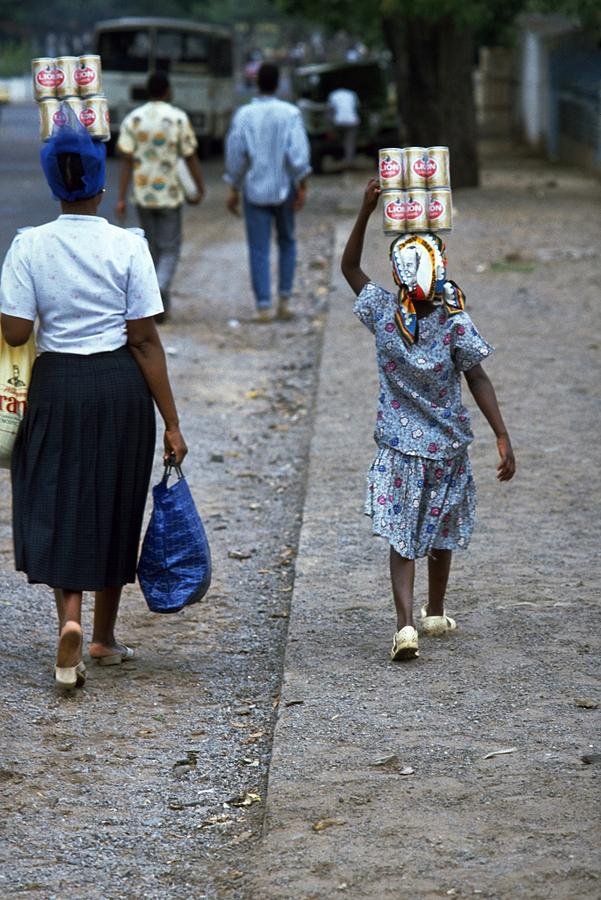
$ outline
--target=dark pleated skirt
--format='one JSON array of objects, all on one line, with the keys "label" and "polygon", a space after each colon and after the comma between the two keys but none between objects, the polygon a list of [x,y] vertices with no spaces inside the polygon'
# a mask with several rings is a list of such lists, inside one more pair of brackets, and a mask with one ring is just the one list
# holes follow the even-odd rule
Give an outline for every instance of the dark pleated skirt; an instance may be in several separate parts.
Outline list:
[{"label": "dark pleated skirt", "polygon": [[100,590],[134,581],[141,529],[155,446],[155,417],[151,395],[139,368],[126,346],[117,350],[90,355],[44,353],[35,361],[29,393],[27,411],[19,431],[12,456],[13,524],[16,569],[26,573],[30,582],[73,590]]}]

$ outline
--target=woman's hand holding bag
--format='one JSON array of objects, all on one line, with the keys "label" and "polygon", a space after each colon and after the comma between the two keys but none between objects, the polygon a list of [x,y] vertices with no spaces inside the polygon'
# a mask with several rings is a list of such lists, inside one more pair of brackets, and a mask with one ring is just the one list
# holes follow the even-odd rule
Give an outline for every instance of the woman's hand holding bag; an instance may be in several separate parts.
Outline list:
[{"label": "woman's hand holding bag", "polygon": [[[185,606],[200,600],[207,593],[211,579],[211,556],[207,537],[186,480],[180,468],[167,463],[163,477],[153,489],[153,509],[143,543],[137,571],[140,584],[150,610],[159,613],[170,613],[179,611]],[[168,480],[175,468],[178,477],[175,483],[168,487]]]}]

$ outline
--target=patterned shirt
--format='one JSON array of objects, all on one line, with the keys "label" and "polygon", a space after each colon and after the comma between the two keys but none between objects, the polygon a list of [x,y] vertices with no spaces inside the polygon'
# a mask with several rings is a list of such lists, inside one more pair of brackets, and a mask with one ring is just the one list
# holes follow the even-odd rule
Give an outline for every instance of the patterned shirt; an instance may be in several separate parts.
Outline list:
[{"label": "patterned shirt", "polygon": [[312,172],[310,164],[310,147],[300,111],[296,106],[271,96],[261,96],[237,110],[226,140],[225,164],[226,168],[225,180],[238,190],[243,184],[245,197],[254,205],[280,205],[286,200],[292,187]]},{"label": "patterned shirt", "polygon": [[177,208],[184,202],[184,195],[177,173],[177,159],[191,156],[197,149],[197,140],[185,112],[163,101],[152,100],[129,113],[122,123],[117,146],[122,153],[133,156],[134,175],[133,182],[135,204],[149,208]]},{"label": "patterned shirt", "polygon": [[127,343],[127,321],[149,317],[162,312],[163,306],[153,262],[141,229],[123,229],[108,223],[104,218],[87,215],[63,214],[50,223],[22,230],[14,239],[5,259],[0,282],[0,309],[3,313],[31,321],[39,320],[36,343],[38,351],[63,352],[84,355],[117,349]]},{"label": "patterned shirt", "polygon": [[388,446],[405,454],[433,459],[453,458],[463,452],[473,439],[469,414],[461,399],[461,373],[480,363],[493,352],[493,347],[482,338],[466,312],[461,312],[449,317],[443,307],[438,307],[429,315],[419,320],[419,341],[409,348],[402,338],[394,319],[397,302],[394,295],[380,286],[371,282],[362,289],[355,302],[354,313],[375,336],[379,381],[379,401],[374,439],[379,446]]}]

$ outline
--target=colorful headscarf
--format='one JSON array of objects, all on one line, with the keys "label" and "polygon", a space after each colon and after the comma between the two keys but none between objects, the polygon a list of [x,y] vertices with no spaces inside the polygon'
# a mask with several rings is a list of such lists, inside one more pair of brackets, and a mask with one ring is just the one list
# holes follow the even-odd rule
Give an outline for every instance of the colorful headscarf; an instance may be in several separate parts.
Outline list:
[{"label": "colorful headscarf", "polygon": [[[56,116],[52,136],[44,145],[40,154],[41,163],[46,179],[55,199],[71,202],[96,196],[104,187],[106,176],[105,168],[106,152],[104,144],[93,140],[70,107],[62,103]],[[84,188],[69,191],[65,185],[58,161],[59,154],[74,154],[80,156],[83,170],[82,182]]]},{"label": "colorful headscarf", "polygon": [[437,235],[429,234],[404,234],[395,239],[389,248],[394,281],[398,286],[398,305],[395,315],[397,327],[408,346],[413,345],[418,339],[418,319],[414,304],[422,300],[444,305],[449,316],[461,312],[465,307],[465,295],[456,283],[446,279],[446,258],[444,241]]}]

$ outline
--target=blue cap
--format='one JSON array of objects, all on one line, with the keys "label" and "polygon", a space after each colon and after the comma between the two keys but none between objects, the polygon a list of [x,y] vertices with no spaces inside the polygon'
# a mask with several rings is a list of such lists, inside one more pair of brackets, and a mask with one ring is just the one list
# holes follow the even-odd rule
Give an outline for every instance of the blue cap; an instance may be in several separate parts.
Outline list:
[{"label": "blue cap", "polygon": [[[66,103],[62,103],[57,117],[59,121],[55,121],[51,138],[44,145],[40,154],[41,163],[46,179],[55,199],[70,202],[91,198],[101,192],[105,185],[106,175],[105,171],[106,151],[104,144],[92,139],[73,111]],[[81,159],[83,173],[82,178],[83,188],[69,191],[65,185],[58,161],[58,156],[62,154],[77,154]]]}]

